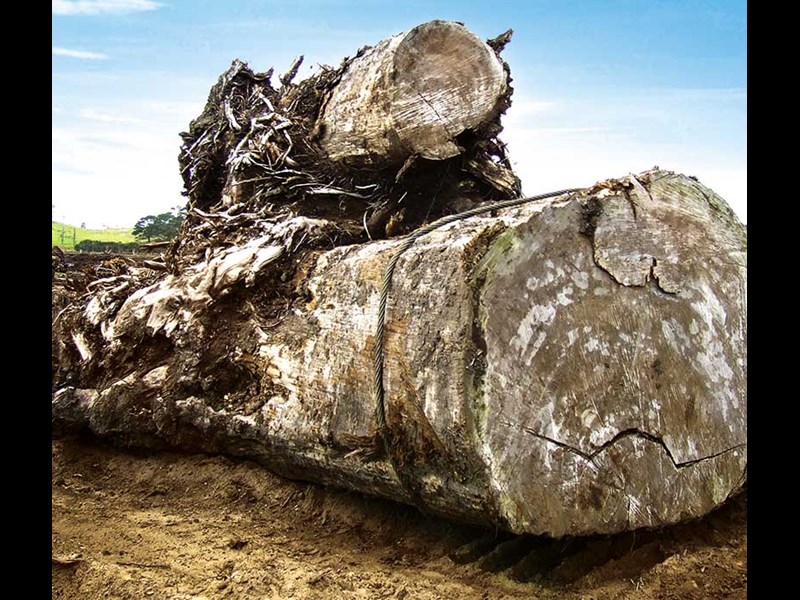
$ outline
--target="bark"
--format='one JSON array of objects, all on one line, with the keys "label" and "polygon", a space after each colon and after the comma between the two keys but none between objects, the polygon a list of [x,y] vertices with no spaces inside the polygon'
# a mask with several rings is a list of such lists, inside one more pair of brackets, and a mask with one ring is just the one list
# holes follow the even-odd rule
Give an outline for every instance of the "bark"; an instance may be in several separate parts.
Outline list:
[{"label": "bark", "polygon": [[[104,291],[60,318],[54,329],[53,425],[58,433],[84,428],[122,444],[225,452],[254,458],[281,474],[412,503],[433,514],[525,532],[560,536],[658,526],[704,515],[741,487],[746,473],[746,232],[722,199],[693,179],[659,170],[598,184],[592,190],[452,223],[421,238],[399,259],[390,290],[384,362],[389,455],[380,443],[372,381],[376,323],[383,272],[399,240],[384,240],[295,255],[291,251],[304,236],[324,237],[336,228],[329,222],[301,217],[275,223],[245,244],[215,249],[182,273],[165,276],[131,294],[118,279],[95,287]],[[279,282],[287,260],[303,262],[289,281]],[[294,289],[283,306],[266,288]]]}]

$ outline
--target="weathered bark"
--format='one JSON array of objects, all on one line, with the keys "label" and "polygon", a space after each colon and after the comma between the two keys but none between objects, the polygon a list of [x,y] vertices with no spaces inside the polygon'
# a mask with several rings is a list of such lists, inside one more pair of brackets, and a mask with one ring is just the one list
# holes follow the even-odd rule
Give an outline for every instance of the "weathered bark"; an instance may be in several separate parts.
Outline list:
[{"label": "weathered bark", "polygon": [[293,284],[303,297],[276,319],[268,319],[259,304],[269,268],[287,257],[298,236],[324,232],[329,224],[297,217],[241,247],[218,248],[182,274],[171,275],[127,297],[113,281],[79,313],[62,318],[55,332],[58,388],[53,396],[53,420],[56,431],[84,428],[124,444],[226,452],[251,457],[286,475],[409,502],[438,515],[525,532],[567,535],[657,526],[703,515],[741,487],[746,469],[746,233],[722,199],[692,179],[660,170],[599,184],[590,191],[459,221],[420,238],[399,260],[390,293],[384,363],[385,401],[391,457],[382,452],[373,393],[374,337],[383,272],[399,239],[317,251]]},{"label": "weathered bark", "polygon": [[402,163],[414,155],[429,159],[440,160],[456,156],[463,151],[456,138],[467,129],[474,129],[495,119],[504,101],[508,87],[503,64],[491,48],[460,24],[446,21],[432,21],[381,42],[350,63],[332,92],[320,116],[321,146],[332,159],[384,164]]}]

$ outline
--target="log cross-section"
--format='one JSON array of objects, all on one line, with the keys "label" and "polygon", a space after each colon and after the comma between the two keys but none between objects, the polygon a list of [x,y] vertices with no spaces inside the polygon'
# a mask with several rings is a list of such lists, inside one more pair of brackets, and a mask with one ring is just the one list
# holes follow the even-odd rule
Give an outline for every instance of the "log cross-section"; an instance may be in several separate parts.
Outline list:
[{"label": "log cross-section", "polygon": [[496,118],[507,89],[507,77],[501,61],[489,46],[457,22],[432,21],[381,42],[351,62],[330,97],[320,118],[322,132],[320,144],[331,159],[382,165],[402,163],[411,156],[440,160],[455,156],[461,152],[457,139],[465,130],[475,128]]}]

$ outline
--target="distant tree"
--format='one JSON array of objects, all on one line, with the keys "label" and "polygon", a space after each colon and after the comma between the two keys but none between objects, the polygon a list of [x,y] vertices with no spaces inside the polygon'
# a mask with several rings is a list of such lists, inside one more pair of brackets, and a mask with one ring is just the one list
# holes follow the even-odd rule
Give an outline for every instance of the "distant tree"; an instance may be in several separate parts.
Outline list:
[{"label": "distant tree", "polygon": [[138,239],[150,242],[157,232],[156,216],[152,215],[148,215],[139,219],[133,229],[133,235]]},{"label": "distant tree", "polygon": [[166,241],[174,238],[177,234],[185,214],[185,209],[181,207],[176,207],[171,212],[167,212],[157,215],[150,215],[140,218],[134,226],[133,230],[133,234],[137,239],[148,242],[155,241]]},{"label": "distant tree", "polygon": [[109,241],[101,241],[86,239],[75,244],[74,249],[79,252],[112,253],[132,253],[138,251],[139,247],[138,243],[125,243]]}]

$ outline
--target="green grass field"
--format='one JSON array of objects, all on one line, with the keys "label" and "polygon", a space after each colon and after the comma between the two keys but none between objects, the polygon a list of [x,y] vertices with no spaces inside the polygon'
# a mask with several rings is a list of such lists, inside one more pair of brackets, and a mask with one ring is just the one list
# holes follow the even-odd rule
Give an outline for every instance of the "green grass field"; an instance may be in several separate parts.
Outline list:
[{"label": "green grass field", "polygon": [[99,229],[95,230],[76,227],[56,222],[52,222],[52,246],[58,246],[65,250],[72,250],[75,244],[87,239],[98,241],[128,243],[136,241],[132,233],[132,228],[122,229]]}]

